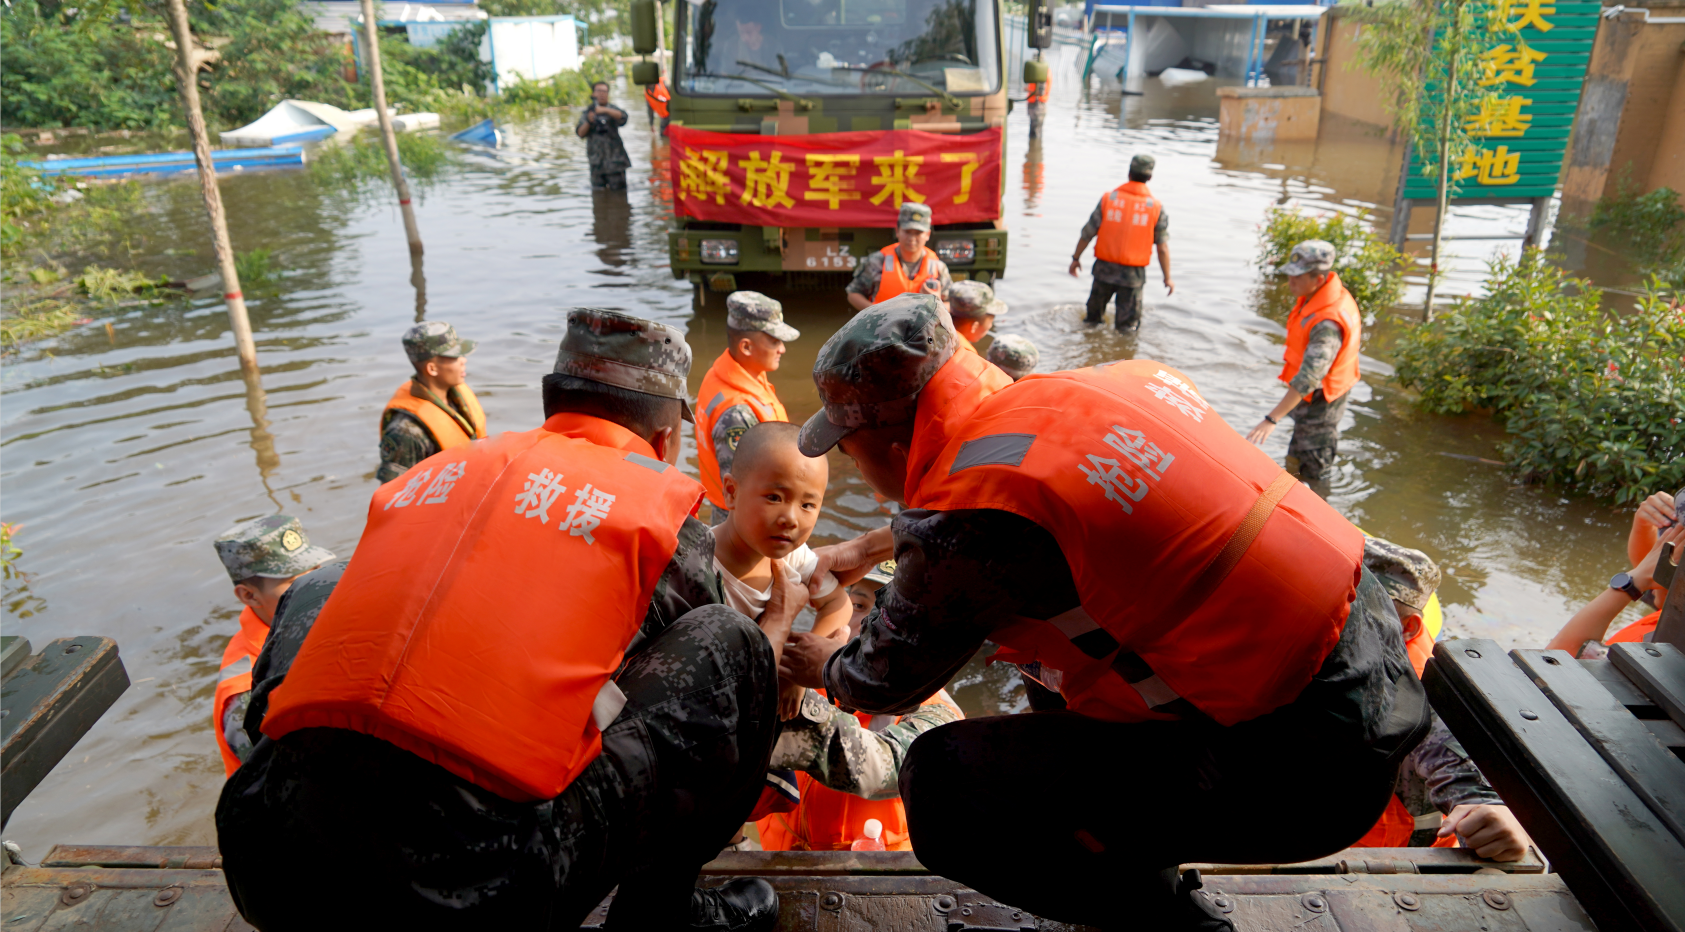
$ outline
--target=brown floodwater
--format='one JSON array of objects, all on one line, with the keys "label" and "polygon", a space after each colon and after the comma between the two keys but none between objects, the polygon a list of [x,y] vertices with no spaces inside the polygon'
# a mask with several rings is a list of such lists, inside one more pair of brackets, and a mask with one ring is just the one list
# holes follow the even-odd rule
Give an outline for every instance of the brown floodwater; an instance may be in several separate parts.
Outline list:
[{"label": "brown floodwater", "polygon": [[[300,517],[314,541],[344,555],[355,549],[374,482],[378,414],[408,374],[398,336],[417,319],[418,298],[400,219],[389,194],[363,200],[324,188],[300,171],[225,175],[222,184],[236,249],[269,248],[279,279],[247,291],[262,369],[261,387],[242,383],[220,298],[121,308],[108,318],[8,357],[0,378],[0,518],[20,524],[21,578],[6,582],[4,630],[40,645],[58,636],[103,635],[116,639],[134,685],[19,808],[5,831],[33,860],[53,843],[214,844],[213,808],[224,778],[208,716],[219,661],[239,608],[210,541],[230,525],[281,510]],[[1231,425],[1245,431],[1280,397],[1281,311],[1253,261],[1264,210],[1279,203],[1349,213],[1390,202],[1398,150],[1361,128],[1329,126],[1320,142],[1270,148],[1219,146],[1212,83],[1168,90],[1148,79],[1144,97],[1079,93],[1069,57],[1062,61],[1043,140],[1028,142],[1022,108],[1011,116],[1003,217],[1013,233],[999,329],[1035,340],[1046,371],[1133,356],[1160,359],[1190,374]],[[424,313],[479,341],[469,372],[495,430],[531,429],[541,421],[539,378],[549,370],[568,306],[606,306],[667,321],[689,330],[697,358],[692,388],[723,345],[724,305],[717,297],[696,310],[690,288],[667,271],[665,151],[637,117],[625,134],[638,169],[629,193],[593,193],[568,113],[508,126],[509,145],[495,154],[466,155],[417,195],[426,252]],[[1378,313],[1328,499],[1368,531],[1426,551],[1442,564],[1447,634],[1538,646],[1621,568],[1630,513],[1516,484],[1501,468],[1460,457],[1494,458],[1503,432],[1483,418],[1423,415],[1389,379],[1383,348],[1402,323]],[[1126,336],[1080,323],[1088,283],[1064,272],[1079,230],[1100,194],[1121,182],[1132,152],[1157,155],[1154,189],[1170,211],[1175,295],[1151,279],[1141,331]],[[215,264],[192,176],[145,184],[146,209],[131,220],[105,263],[190,278]],[[818,408],[809,370],[818,347],[850,313],[840,291],[784,294],[787,318],[803,331],[773,378],[794,419]],[[814,542],[835,541],[891,517],[843,458],[833,453],[831,493]],[[973,716],[1024,708],[1016,673],[974,660],[952,684],[960,704]],[[1469,234],[1521,231],[1526,217],[1514,208],[1474,208],[1455,217],[1451,229]],[[1491,242],[1458,243],[1448,290],[1474,292]],[[1288,437],[1282,429],[1265,446],[1279,461]]]}]

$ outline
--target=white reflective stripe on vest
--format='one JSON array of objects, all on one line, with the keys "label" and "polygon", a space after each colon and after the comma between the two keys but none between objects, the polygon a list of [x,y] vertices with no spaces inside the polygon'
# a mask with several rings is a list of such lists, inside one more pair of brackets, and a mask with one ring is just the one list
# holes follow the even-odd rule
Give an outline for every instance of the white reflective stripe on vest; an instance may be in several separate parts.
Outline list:
[{"label": "white reflective stripe on vest", "polygon": [[1149,708],[1156,708],[1167,705],[1182,698],[1155,674],[1147,679],[1128,684],[1139,693]]},{"label": "white reflective stripe on vest", "polygon": [[612,679],[606,681],[594,700],[592,707],[592,718],[599,731],[605,731],[618,715],[627,702],[627,697]]},{"label": "white reflective stripe on vest", "polygon": [[1047,620],[1070,640],[1101,628],[1080,604],[1075,608]]},{"label": "white reflective stripe on vest", "polygon": [[253,665],[253,660],[250,656],[246,656],[223,668],[219,676],[219,682],[225,681],[234,677],[251,672]]},{"label": "white reflective stripe on vest", "polygon": [[[1080,604],[1075,608],[1047,620],[1071,641],[1101,628]],[[1148,708],[1159,708],[1183,698],[1154,673],[1145,679],[1128,684],[1141,696]]]}]

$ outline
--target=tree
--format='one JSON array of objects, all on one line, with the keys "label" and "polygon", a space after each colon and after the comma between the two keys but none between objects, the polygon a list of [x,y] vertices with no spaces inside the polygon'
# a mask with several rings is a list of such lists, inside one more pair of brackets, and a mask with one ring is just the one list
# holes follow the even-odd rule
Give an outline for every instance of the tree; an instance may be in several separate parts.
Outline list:
[{"label": "tree", "polygon": [[1509,0],[1497,0],[1497,16],[1487,0],[1391,0],[1371,6],[1348,6],[1363,25],[1358,38],[1358,61],[1366,71],[1382,80],[1392,93],[1382,101],[1400,129],[1409,134],[1424,175],[1436,177],[1436,207],[1424,317],[1431,320],[1446,209],[1460,185],[1449,167],[1474,145],[1467,126],[1492,96],[1481,87],[1483,57],[1517,31],[1505,14]]}]

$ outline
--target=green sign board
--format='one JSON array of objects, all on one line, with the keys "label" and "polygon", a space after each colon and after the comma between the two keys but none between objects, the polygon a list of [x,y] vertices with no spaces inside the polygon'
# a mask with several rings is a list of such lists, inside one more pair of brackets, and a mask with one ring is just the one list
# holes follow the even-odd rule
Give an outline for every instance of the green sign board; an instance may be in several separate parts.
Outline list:
[{"label": "green sign board", "polygon": [[[1481,57],[1477,92],[1493,95],[1463,125],[1473,139],[1473,147],[1451,159],[1452,176],[1459,186],[1455,199],[1525,199],[1554,195],[1597,30],[1602,4],[1594,2],[1551,2],[1547,0],[1495,0],[1485,14],[1489,22],[1502,22],[1517,31],[1499,31],[1496,44]],[[1436,178],[1422,175],[1419,153],[1411,152],[1403,195],[1406,199],[1433,199],[1436,195]]]}]

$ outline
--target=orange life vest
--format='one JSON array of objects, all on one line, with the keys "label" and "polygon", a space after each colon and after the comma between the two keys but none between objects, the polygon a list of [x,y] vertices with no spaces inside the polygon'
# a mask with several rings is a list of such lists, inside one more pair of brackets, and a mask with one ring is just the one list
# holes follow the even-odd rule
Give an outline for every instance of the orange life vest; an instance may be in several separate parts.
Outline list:
[{"label": "orange life vest", "polygon": [[222,657],[219,678],[213,697],[213,729],[225,768],[226,775],[232,775],[241,762],[229,746],[224,730],[224,717],[228,704],[240,695],[252,689],[252,669],[263,647],[270,629],[249,607],[244,607],[239,617],[239,631],[229,640]]},{"label": "orange life vest", "polygon": [[724,509],[726,505],[717,452],[714,446],[713,431],[722,415],[736,405],[747,404],[760,422],[788,420],[787,413],[765,373],[753,377],[733,358],[727,350],[718,357],[703,378],[697,397],[701,406],[695,426],[699,471],[708,500],[714,505]]},{"label": "orange life vest", "polygon": [[414,416],[424,425],[443,451],[487,436],[485,415],[475,395],[466,383],[455,388],[466,411],[468,423],[473,429],[472,437],[465,431],[460,420],[443,410],[430,400],[412,395],[413,379],[399,386],[387,405],[381,421],[381,428],[383,432],[393,410],[401,410]]},{"label": "orange life vest", "polygon": [[648,106],[661,118],[666,119],[669,115],[669,103],[671,96],[664,79],[656,83],[645,87],[644,93]]},{"label": "orange life vest", "polygon": [[[1050,620],[1016,619],[991,633],[1005,662],[1041,664],[1061,673],[1059,688],[1072,711],[1113,722],[1207,717],[1227,726],[1288,704],[1298,696],[1340,638],[1361,572],[1363,535],[1314,492],[1294,480],[1222,420],[1180,373],[1152,361],[1134,360],[1088,369],[1026,377],[985,397],[969,417],[935,420],[921,398],[909,458],[908,506],[941,510],[988,508],[1018,513],[1050,532],[1066,555],[1082,605]],[[966,354],[956,354],[931,380],[939,383]]]},{"label": "orange life vest", "polygon": [[1050,98],[1050,81],[1030,82],[1025,85],[1027,103],[1044,103]]},{"label": "orange life vest", "polygon": [[678,529],[700,501],[701,486],[654,456],[649,444],[618,424],[581,414],[563,412],[538,428],[435,454],[375,492],[361,542],[282,685],[273,693],[262,730],[273,739],[310,726],[359,731],[393,743],[509,800],[554,798],[601,752],[601,732],[624,701],[610,679],[645,616],[656,582],[676,550]]},{"label": "orange life vest", "polygon": [[880,249],[883,259],[879,288],[872,303],[879,303],[901,294],[922,292],[927,281],[934,277],[940,281],[942,262],[928,246],[923,249],[923,255],[916,273],[910,280],[906,275],[895,243]]},{"label": "orange life vest", "polygon": [[1121,265],[1143,267],[1150,263],[1154,242],[1154,233],[1163,205],[1155,199],[1145,183],[1130,181],[1107,193],[1102,199],[1102,220],[1095,246],[1095,255],[1099,259]]},{"label": "orange life vest", "polygon": [[[797,772],[800,802],[794,811],[770,814],[756,823],[764,850],[849,850],[861,833],[867,819],[878,819],[883,825],[882,839],[887,850],[912,851],[904,804],[899,797],[882,800],[869,800],[825,786],[804,772]],[[958,707],[944,690],[940,690],[923,704],[939,703],[949,707],[963,718]],[[869,726],[872,716],[864,713],[855,713],[863,728]]]},{"label": "orange life vest", "polygon": [[1623,628],[1613,636],[1609,637],[1607,643],[1636,643],[1648,641],[1658,625],[1661,612],[1657,611]]},{"label": "orange life vest", "polygon": [[1341,325],[1343,333],[1342,345],[1321,384],[1325,398],[1331,401],[1343,396],[1358,380],[1361,337],[1361,319],[1356,303],[1335,272],[1330,272],[1328,281],[1312,295],[1298,300],[1288,318],[1284,363],[1279,379],[1284,383],[1289,383],[1299,370],[1308,344],[1310,331],[1321,321],[1333,321]]}]

